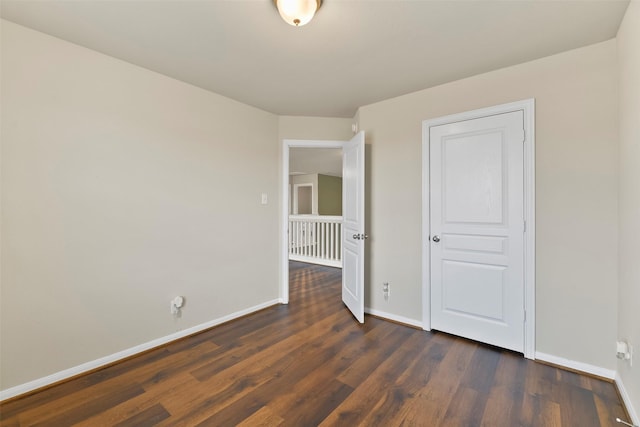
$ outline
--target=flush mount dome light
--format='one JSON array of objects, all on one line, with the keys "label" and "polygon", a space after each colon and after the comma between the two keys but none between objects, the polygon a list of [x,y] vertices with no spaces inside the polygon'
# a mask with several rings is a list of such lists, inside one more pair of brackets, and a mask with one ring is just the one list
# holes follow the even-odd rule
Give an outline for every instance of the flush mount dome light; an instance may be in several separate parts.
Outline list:
[{"label": "flush mount dome light", "polygon": [[294,27],[302,26],[310,22],[316,12],[320,7],[322,3],[322,0],[273,0],[283,20]]}]

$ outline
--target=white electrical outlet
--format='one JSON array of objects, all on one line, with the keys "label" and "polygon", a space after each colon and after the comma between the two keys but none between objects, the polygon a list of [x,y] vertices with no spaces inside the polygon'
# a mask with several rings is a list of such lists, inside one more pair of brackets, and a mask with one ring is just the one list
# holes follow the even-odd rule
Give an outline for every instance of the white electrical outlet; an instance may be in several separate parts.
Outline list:
[{"label": "white electrical outlet", "polygon": [[638,427],[637,425],[629,423],[619,418],[615,418],[616,422],[630,427]]},{"label": "white electrical outlet", "polygon": [[616,344],[616,349],[617,353],[616,355],[618,359],[623,360],[629,361],[630,366],[632,366],[633,349],[632,345],[625,341],[618,341]]},{"label": "white electrical outlet", "polygon": [[388,282],[384,282],[383,285],[383,295],[386,301],[387,299],[388,301],[390,294],[390,285]]},{"label": "white electrical outlet", "polygon": [[184,304],[184,297],[180,296],[178,296],[171,300],[170,305],[170,310],[171,314],[176,315],[178,315],[180,310]]}]

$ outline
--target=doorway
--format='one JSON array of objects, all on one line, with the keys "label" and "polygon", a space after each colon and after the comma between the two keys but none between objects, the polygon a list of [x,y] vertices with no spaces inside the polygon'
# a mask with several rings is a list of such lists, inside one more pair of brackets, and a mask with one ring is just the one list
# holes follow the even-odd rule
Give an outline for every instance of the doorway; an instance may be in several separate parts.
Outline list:
[{"label": "doorway", "polygon": [[[297,201],[297,189],[295,185],[290,185],[290,179],[291,175],[303,175],[308,171],[295,170],[291,170],[290,165],[292,150],[296,149],[312,150],[312,149],[335,150],[342,151],[343,144],[342,141],[291,140],[284,140],[282,147],[282,174],[281,178],[282,190],[281,222],[280,227],[280,276],[281,280],[280,291],[280,301],[285,304],[289,304],[289,214],[291,205],[291,213],[297,213],[295,205]],[[290,203],[295,198],[296,202]]]},{"label": "doorway", "polygon": [[314,188],[313,184],[294,184],[293,189],[293,213],[299,215],[308,215],[315,214],[313,206],[314,194]]},{"label": "doorway", "polygon": [[[364,244],[367,236],[364,229],[364,132],[359,132],[349,141],[284,140],[282,156],[282,196],[280,233],[281,255],[280,272],[281,278],[280,301],[286,305],[289,301],[289,258],[290,238],[295,238],[298,248],[303,247],[303,256],[315,255],[319,248],[323,250],[323,244],[316,242],[316,238],[324,232],[325,228],[303,226],[290,230],[289,210],[290,186],[290,169],[290,153],[292,149],[341,149],[342,179],[342,218],[340,218],[340,227],[345,229],[339,233],[341,246],[342,280],[342,300],[360,323],[364,322]],[[331,239],[327,251],[331,252]]]},{"label": "doorway", "polygon": [[533,124],[534,100],[526,100],[423,122],[423,329],[435,329],[524,353],[526,358],[535,358],[535,307],[534,128]]}]

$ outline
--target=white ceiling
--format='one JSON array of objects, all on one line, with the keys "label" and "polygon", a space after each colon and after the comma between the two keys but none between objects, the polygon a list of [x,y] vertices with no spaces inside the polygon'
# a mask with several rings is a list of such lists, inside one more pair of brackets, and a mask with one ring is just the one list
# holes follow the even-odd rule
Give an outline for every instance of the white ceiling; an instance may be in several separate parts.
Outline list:
[{"label": "white ceiling", "polygon": [[290,174],[298,174],[317,173],[325,175],[338,176],[342,177],[342,149],[312,148],[291,148],[289,152],[289,168]]},{"label": "white ceiling", "polygon": [[271,0],[112,0],[108,1],[86,0],[59,1],[1,0],[2,18],[87,47],[277,114],[335,117],[354,117],[357,107],[447,82],[614,38],[629,0],[412,0],[326,0],[312,22],[301,28],[291,27],[281,20]]}]

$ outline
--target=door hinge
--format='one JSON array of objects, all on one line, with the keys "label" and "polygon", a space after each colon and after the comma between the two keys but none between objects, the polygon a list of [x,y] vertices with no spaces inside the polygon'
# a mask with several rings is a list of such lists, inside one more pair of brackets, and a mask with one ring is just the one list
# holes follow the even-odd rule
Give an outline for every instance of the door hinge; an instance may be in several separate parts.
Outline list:
[{"label": "door hinge", "polygon": [[523,319],[525,323],[527,319],[526,313],[526,310],[523,310]]},{"label": "door hinge", "polygon": [[527,228],[527,225],[526,220],[523,220],[523,233],[526,232]]}]

